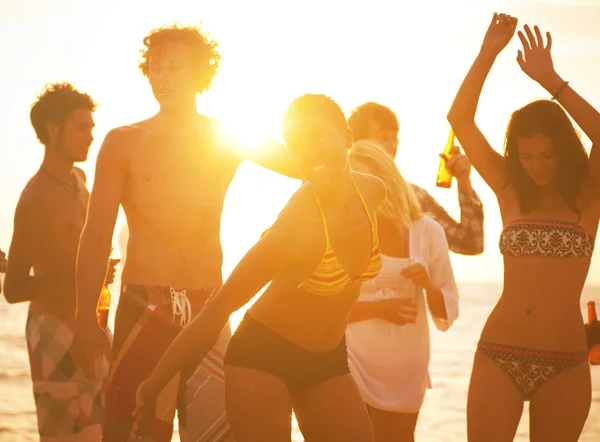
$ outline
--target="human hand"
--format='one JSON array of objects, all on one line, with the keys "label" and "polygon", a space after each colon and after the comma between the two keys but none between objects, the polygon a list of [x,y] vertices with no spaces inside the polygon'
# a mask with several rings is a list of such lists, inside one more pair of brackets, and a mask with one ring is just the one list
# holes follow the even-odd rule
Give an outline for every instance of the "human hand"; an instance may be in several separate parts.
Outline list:
[{"label": "human hand", "polygon": [[423,264],[419,263],[415,263],[406,267],[401,271],[401,275],[410,280],[415,284],[423,289],[427,290],[434,286],[433,282],[431,280],[427,270]]},{"label": "human hand", "polygon": [[377,309],[377,317],[391,323],[398,325],[402,325],[415,323],[416,319],[416,305],[412,299],[392,298],[378,301],[376,305]]},{"label": "human hand", "polygon": [[114,281],[115,276],[116,272],[116,266],[120,261],[120,259],[110,259],[109,262],[107,273],[105,279],[105,285],[107,286],[113,283]]},{"label": "human hand", "polygon": [[73,339],[70,350],[73,359],[76,365],[81,368],[87,379],[95,382],[96,378],[95,368],[97,359],[104,355],[110,365],[113,361],[113,357],[110,339],[107,333],[98,324],[94,315],[93,319],[83,324],[79,321],[76,322]]},{"label": "human hand", "polygon": [[7,264],[6,254],[1,249],[0,252],[0,273],[4,273],[6,272]]},{"label": "human hand", "polygon": [[501,52],[512,38],[515,32],[518,21],[516,18],[506,14],[500,14],[494,13],[492,20],[485,35],[481,48],[481,52],[495,56]]},{"label": "human hand", "polygon": [[150,378],[148,378],[140,384],[136,393],[136,407],[133,413],[135,419],[130,437],[135,440],[140,440],[145,436],[149,429],[151,424],[155,417],[156,411],[156,402],[158,395],[160,392],[157,383]]},{"label": "human hand", "polygon": [[463,154],[458,146],[454,146],[450,152],[450,159],[443,154],[439,155],[445,160],[445,165],[449,172],[456,178],[458,182],[467,182],[470,180],[471,164],[467,157]]},{"label": "human hand", "polygon": [[544,87],[547,80],[557,76],[556,72],[554,68],[551,54],[552,40],[551,34],[547,31],[546,36],[547,41],[545,46],[543,37],[538,26],[534,26],[535,37],[528,25],[524,25],[525,34],[521,31],[517,32],[523,46],[523,50],[518,51],[517,61],[524,73]]}]

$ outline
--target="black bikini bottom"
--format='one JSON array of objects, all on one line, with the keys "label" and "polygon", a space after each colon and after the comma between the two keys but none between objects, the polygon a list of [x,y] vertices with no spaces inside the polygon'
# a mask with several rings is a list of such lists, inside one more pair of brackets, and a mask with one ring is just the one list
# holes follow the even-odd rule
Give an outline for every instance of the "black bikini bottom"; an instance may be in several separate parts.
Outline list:
[{"label": "black bikini bottom", "polygon": [[298,346],[246,314],[232,337],[228,347],[224,363],[228,365],[242,367],[262,371],[277,377],[285,383],[292,394],[312,387],[323,382],[338,376],[349,374],[348,360],[345,336],[334,349],[326,352],[313,352]]}]

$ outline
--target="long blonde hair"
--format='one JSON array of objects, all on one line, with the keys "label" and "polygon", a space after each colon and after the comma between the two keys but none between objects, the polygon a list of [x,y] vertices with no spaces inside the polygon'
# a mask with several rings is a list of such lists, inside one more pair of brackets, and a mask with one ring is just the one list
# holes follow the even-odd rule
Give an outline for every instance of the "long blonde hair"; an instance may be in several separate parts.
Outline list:
[{"label": "long blonde hair", "polygon": [[422,208],[412,188],[405,180],[399,171],[393,159],[376,140],[361,140],[354,143],[350,150],[350,166],[352,170],[359,172],[376,176],[383,181],[387,189],[386,196],[378,208],[377,214],[392,222],[395,227],[401,232],[406,228],[410,228],[414,222],[423,216]]}]

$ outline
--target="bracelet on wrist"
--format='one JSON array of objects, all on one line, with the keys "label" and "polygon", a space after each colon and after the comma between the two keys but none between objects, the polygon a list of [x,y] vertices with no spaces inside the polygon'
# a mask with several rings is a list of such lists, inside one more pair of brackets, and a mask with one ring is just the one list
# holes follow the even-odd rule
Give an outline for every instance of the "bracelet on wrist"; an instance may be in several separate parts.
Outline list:
[{"label": "bracelet on wrist", "polygon": [[569,84],[569,82],[568,81],[564,81],[563,83],[556,93],[553,95],[552,100],[557,100],[560,95]]}]

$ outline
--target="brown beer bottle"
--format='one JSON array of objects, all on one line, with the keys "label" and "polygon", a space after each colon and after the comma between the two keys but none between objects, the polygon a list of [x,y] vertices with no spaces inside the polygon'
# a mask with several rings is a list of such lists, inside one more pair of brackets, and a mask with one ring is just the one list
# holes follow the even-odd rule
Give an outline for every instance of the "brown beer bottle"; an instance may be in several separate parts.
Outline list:
[{"label": "brown beer bottle", "polygon": [[106,329],[108,324],[108,319],[110,307],[111,297],[110,291],[106,285],[104,285],[101,292],[98,302],[96,312],[97,319],[98,323],[102,328]]},{"label": "brown beer bottle", "polygon": [[594,301],[588,301],[587,305],[588,311],[588,322],[586,326],[586,332],[588,341],[589,355],[589,361],[591,365],[600,365],[600,322],[598,322]]},{"label": "brown beer bottle", "polygon": [[451,187],[453,175],[450,173],[446,167],[446,159],[450,159],[453,155],[452,150],[455,145],[455,136],[453,131],[451,128],[448,139],[443,152],[440,156],[440,160],[436,182],[437,187],[445,188],[449,188]]}]

